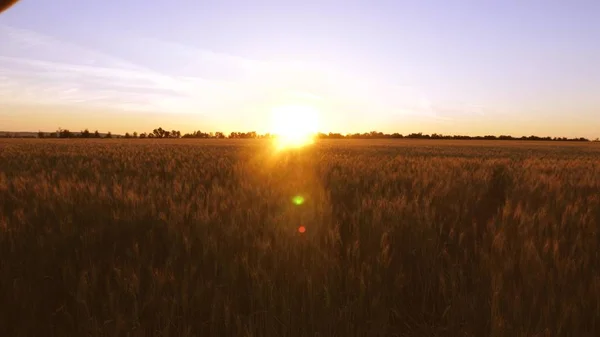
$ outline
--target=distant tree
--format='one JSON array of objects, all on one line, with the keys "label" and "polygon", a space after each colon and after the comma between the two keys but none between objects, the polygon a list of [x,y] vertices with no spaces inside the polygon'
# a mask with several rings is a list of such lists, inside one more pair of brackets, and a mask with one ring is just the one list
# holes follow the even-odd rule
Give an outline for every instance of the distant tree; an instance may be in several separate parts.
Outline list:
[{"label": "distant tree", "polygon": [[85,130],[81,131],[80,136],[82,138],[90,138],[91,135],[88,129],[86,128]]},{"label": "distant tree", "polygon": [[412,133],[407,136],[407,138],[419,139],[424,138],[422,133],[420,132],[418,133]]},{"label": "distant tree", "polygon": [[133,134],[133,138],[138,138],[138,133],[134,131]]},{"label": "distant tree", "polygon": [[131,138],[131,136],[127,131],[126,134],[125,133],[124,138]]},{"label": "distant tree", "polygon": [[112,133],[109,131],[108,131],[104,138],[112,138]]},{"label": "distant tree", "polygon": [[39,131],[38,134],[38,138],[45,138],[45,133],[41,131]]},{"label": "distant tree", "polygon": [[94,133],[94,138],[101,138],[100,134],[98,130],[97,129]]},{"label": "distant tree", "polygon": [[73,135],[72,134],[68,129],[63,129],[59,128],[58,133],[59,138],[72,138]]},{"label": "distant tree", "polygon": [[146,138],[147,136],[147,134],[145,133],[141,133],[139,136],[139,138]]},{"label": "distant tree", "polygon": [[161,128],[163,127],[159,127],[159,128],[153,130],[154,137],[159,138],[163,138],[168,137],[168,132],[163,129]]}]

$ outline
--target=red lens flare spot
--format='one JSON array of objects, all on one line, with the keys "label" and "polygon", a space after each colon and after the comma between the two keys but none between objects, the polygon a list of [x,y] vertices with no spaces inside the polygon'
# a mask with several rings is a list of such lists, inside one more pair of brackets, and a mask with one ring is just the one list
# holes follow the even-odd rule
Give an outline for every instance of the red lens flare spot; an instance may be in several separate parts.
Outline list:
[{"label": "red lens flare spot", "polygon": [[298,232],[301,233],[301,234],[306,232],[306,228],[304,226],[300,226],[298,229]]}]

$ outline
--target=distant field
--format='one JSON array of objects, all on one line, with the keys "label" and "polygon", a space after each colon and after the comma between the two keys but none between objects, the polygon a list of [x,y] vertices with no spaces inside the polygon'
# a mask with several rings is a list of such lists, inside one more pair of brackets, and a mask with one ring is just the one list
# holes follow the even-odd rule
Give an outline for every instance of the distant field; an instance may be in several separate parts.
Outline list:
[{"label": "distant field", "polygon": [[[2,139],[0,147],[0,336],[600,336],[600,143],[489,141],[368,140],[322,140],[313,146],[296,151],[273,153],[267,140],[88,140]],[[305,202],[291,202],[295,196],[302,196]]]}]

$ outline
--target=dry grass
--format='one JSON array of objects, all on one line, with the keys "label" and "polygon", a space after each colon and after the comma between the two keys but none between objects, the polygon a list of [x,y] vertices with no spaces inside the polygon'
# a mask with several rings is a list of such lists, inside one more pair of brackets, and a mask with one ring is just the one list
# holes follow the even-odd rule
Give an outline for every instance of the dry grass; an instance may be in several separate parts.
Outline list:
[{"label": "dry grass", "polygon": [[[265,141],[119,141],[1,140],[0,151],[0,336],[598,336],[600,328],[600,146],[589,144],[422,141],[322,141],[312,148],[273,156],[266,150]],[[300,193],[307,201],[296,207],[289,199]],[[300,224],[308,228],[304,235],[295,231]]]}]

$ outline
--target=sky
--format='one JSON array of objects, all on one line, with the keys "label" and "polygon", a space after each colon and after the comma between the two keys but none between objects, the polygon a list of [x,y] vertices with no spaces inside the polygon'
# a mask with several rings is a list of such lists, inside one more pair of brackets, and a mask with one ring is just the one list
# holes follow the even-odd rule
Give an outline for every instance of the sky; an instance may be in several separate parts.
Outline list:
[{"label": "sky", "polygon": [[115,133],[146,132],[158,127],[183,131],[269,131],[267,121],[273,108],[289,105],[309,106],[321,112],[320,129],[325,132],[414,132],[475,135],[496,134],[600,138],[600,26],[598,1],[511,0],[495,1],[376,1],[176,0],[164,1],[142,0],[22,0],[0,16],[0,131],[53,131],[60,127],[76,131],[86,128]]}]

